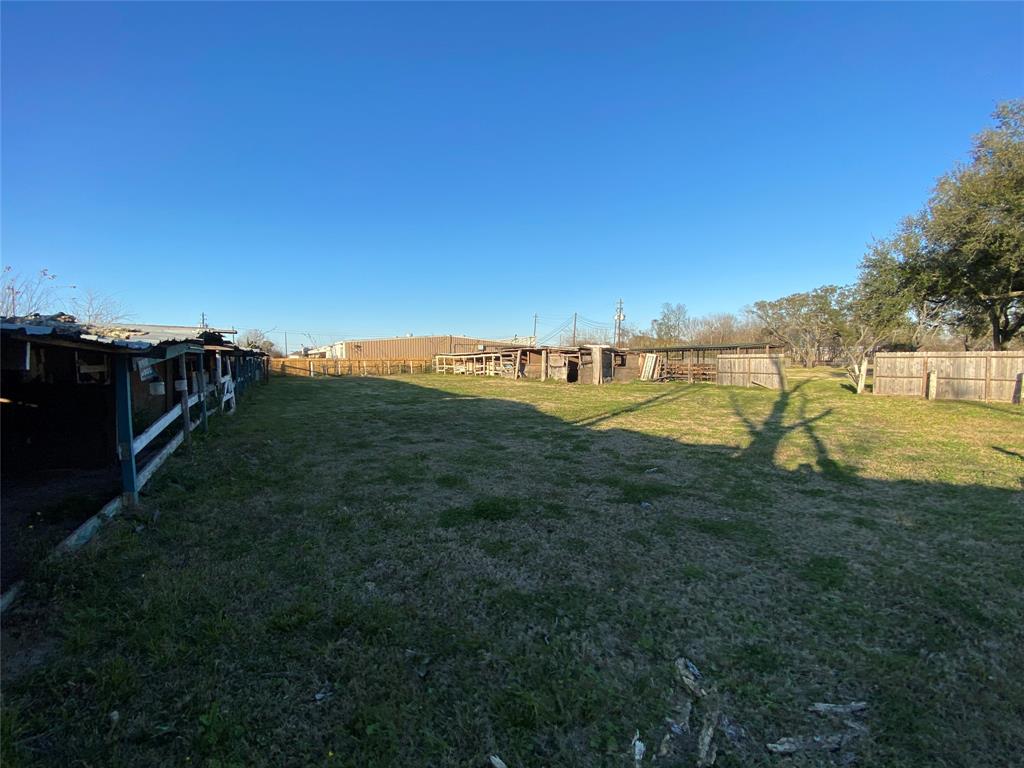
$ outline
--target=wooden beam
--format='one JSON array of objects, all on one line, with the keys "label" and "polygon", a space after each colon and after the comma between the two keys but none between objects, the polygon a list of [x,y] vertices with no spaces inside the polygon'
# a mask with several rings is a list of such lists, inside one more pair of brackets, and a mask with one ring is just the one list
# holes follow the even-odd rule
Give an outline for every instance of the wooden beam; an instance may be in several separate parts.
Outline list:
[{"label": "wooden beam", "polygon": [[84,522],[55,548],[57,553],[73,552],[79,549],[92,538],[99,529],[103,522],[110,519],[119,512],[123,504],[122,497],[118,496],[102,507],[99,512]]},{"label": "wooden beam", "polygon": [[183,441],[183,432],[178,432],[146,465],[138,474],[138,488],[141,489],[152,477],[157,470]]},{"label": "wooden beam", "polygon": [[166,412],[154,422],[141,434],[133,439],[133,451],[136,455],[142,450],[156,437],[162,432],[181,415],[180,407],[176,406]]}]

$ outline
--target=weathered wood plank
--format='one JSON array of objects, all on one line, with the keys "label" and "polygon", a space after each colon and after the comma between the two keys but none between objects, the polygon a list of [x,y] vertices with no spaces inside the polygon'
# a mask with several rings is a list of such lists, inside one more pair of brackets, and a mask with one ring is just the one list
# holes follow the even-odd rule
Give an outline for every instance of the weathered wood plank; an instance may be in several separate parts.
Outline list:
[{"label": "weathered wood plank", "polygon": [[174,421],[181,416],[181,408],[176,406],[165,413],[141,434],[135,438],[132,444],[134,454],[137,455],[147,445],[168,427]]},{"label": "weathered wood plank", "polygon": [[[937,399],[984,400],[1007,402],[1012,401],[1014,384],[1017,375],[1024,372],[1024,351],[986,351],[960,352],[928,351],[905,353],[878,353],[875,358],[874,394],[883,395],[910,396],[933,396]],[[935,373],[936,380],[931,390],[928,382],[930,373]]]}]

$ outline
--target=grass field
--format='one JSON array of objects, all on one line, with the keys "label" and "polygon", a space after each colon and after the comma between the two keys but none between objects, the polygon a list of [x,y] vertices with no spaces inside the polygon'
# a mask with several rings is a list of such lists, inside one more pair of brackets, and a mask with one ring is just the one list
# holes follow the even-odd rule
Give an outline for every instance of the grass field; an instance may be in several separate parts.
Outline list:
[{"label": "grass field", "polygon": [[[491,753],[516,766],[630,766],[635,731],[648,746],[646,765],[685,706],[673,665],[683,655],[695,663],[722,716],[716,765],[1010,766],[1024,761],[1024,413],[1016,406],[854,396],[837,373],[794,371],[787,393],[688,384],[581,386],[426,376],[385,379],[277,379],[242,401],[237,417],[215,419],[190,456],[176,455],[147,490],[139,513],[114,520],[87,549],[36,574],[4,627],[3,765],[484,766]],[[764,745],[785,736],[845,734],[843,748],[773,756]],[[859,700],[869,706],[852,724],[807,712],[809,703]],[[693,730],[670,738],[656,764],[693,766]]]}]

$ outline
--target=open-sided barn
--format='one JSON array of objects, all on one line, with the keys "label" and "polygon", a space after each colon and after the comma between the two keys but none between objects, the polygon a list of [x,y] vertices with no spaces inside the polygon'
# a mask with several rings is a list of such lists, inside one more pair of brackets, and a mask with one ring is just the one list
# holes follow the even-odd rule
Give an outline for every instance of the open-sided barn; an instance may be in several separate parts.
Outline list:
[{"label": "open-sided barn", "polygon": [[637,355],[605,345],[588,345],[576,347],[507,347],[503,349],[454,354],[439,354],[434,357],[435,372],[453,374],[503,376],[519,379],[559,380],[569,383],[603,384],[613,381],[629,381],[638,377],[639,369]]},{"label": "open-sided barn", "polygon": [[559,380],[568,383],[602,384],[637,380],[705,382],[785,388],[784,358],[778,346],[759,344],[711,346],[684,346],[643,350],[621,349],[605,345],[588,345],[576,347],[516,347],[468,353],[435,355],[434,371],[445,374],[500,376],[519,379]]},{"label": "open-sided barn", "polygon": [[2,318],[2,364],[0,386],[3,426],[0,448],[4,468],[2,494],[3,585],[19,576],[25,562],[19,545],[27,530],[34,530],[37,538],[47,532],[58,541],[102,508],[110,515],[123,503],[136,503],[140,489],[176,447],[189,442],[192,429],[204,428],[211,412],[234,412],[238,396],[253,382],[266,380],[266,356],[262,352],[240,348],[223,338],[234,330],[189,327],[127,324],[97,326],[79,323],[69,314]]}]

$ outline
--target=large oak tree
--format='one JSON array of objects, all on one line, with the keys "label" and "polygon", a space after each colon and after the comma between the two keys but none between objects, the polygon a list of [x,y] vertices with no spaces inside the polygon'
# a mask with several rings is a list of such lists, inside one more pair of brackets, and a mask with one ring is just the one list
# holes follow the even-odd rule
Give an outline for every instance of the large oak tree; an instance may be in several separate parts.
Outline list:
[{"label": "large oak tree", "polygon": [[980,133],[975,139],[970,162],[957,167],[939,180],[923,213],[907,221],[898,236],[906,285],[915,286],[936,313],[949,318],[960,329],[988,325],[993,349],[1001,349],[1024,328],[1024,101],[1019,100],[1001,104],[994,114],[995,126]]}]

